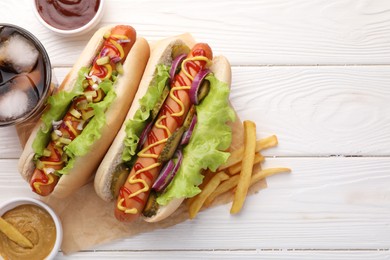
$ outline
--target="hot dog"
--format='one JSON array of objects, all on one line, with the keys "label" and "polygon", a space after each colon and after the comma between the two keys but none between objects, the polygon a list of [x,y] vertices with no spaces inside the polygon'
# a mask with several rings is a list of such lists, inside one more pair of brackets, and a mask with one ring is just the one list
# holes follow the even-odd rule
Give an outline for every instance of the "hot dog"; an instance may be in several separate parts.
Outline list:
[{"label": "hot dog", "polygon": [[[225,122],[234,120],[234,113],[229,104],[228,98],[231,75],[230,66],[226,58],[221,56],[213,59],[213,53],[208,44],[202,43],[195,44],[192,38],[186,35],[176,38],[166,40],[156,44],[146,69],[136,97],[142,99],[143,95],[156,84],[149,84],[156,81],[153,76],[161,72],[155,68],[165,61],[169,69],[169,79],[164,82],[169,90],[152,109],[138,133],[138,138],[133,138],[138,149],[129,156],[123,156],[121,160],[119,154],[128,152],[126,146],[132,143],[125,134],[135,135],[132,127],[138,125],[134,122],[141,119],[137,110],[143,110],[142,101],[141,106],[134,102],[127,116],[126,124],[120,131],[98,169],[95,178],[95,190],[100,197],[105,200],[112,200],[116,198],[115,215],[118,220],[127,222],[135,220],[141,216],[147,221],[159,221],[169,216],[181,203],[185,198],[194,196],[200,191],[198,187],[202,180],[202,170],[209,168],[213,171],[228,158],[229,154],[225,150],[230,146],[231,138],[231,130]],[[176,49],[183,51],[178,56]],[[157,203],[168,205],[163,207]],[[159,111],[155,112],[155,106]],[[175,176],[169,177],[170,173]]]},{"label": "hot dog", "polygon": [[30,184],[33,191],[42,196],[52,195],[58,197],[65,197],[89,181],[120,127],[132,102],[149,55],[149,45],[144,39],[136,37],[136,32],[131,26],[123,25],[103,27],[94,34],[70,72],[60,86],[58,92],[49,98],[47,108],[29,138],[19,161],[19,170],[21,174]]}]

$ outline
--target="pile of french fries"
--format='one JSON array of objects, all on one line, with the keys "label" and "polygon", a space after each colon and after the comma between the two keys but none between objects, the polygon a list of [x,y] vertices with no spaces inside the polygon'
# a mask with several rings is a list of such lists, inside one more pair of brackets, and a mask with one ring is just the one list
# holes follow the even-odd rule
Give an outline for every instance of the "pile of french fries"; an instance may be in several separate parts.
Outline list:
[{"label": "pile of french fries", "polygon": [[234,192],[234,197],[230,213],[235,214],[240,212],[244,204],[249,188],[256,183],[272,175],[279,173],[288,173],[292,171],[288,168],[274,168],[262,169],[259,167],[256,169],[261,169],[254,172],[254,166],[264,162],[265,158],[260,153],[262,150],[276,146],[279,143],[275,135],[262,139],[256,141],[256,126],[254,122],[250,121],[243,121],[244,133],[244,145],[240,148],[231,152],[230,156],[225,164],[218,168],[217,172],[206,172],[203,183],[200,187],[202,191],[196,196],[187,200],[190,218],[195,218],[199,211],[204,207],[209,207],[217,197],[227,192]]}]

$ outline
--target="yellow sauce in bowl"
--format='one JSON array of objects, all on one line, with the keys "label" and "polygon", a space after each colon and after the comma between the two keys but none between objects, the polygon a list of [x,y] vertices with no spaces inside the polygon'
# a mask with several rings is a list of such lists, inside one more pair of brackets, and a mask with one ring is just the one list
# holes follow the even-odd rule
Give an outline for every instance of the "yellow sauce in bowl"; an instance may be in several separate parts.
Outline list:
[{"label": "yellow sauce in bowl", "polygon": [[30,204],[24,204],[16,207],[6,212],[2,217],[16,228],[27,238],[32,242],[34,248],[24,248],[9,239],[4,234],[0,232],[0,255],[5,259],[13,260],[14,259],[20,260],[43,259],[49,255],[54,246],[56,238],[56,228],[53,219],[47,211],[38,206]]}]

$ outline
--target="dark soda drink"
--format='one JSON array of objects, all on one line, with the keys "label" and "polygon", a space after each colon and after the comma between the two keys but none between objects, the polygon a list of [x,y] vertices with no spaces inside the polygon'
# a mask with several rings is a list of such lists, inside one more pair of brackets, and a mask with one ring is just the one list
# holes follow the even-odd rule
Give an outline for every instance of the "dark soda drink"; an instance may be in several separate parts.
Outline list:
[{"label": "dark soda drink", "polygon": [[41,108],[47,96],[51,80],[51,69],[49,60],[46,52],[40,42],[32,35],[24,29],[14,26],[6,25],[0,26],[0,126],[20,122],[28,118]]}]

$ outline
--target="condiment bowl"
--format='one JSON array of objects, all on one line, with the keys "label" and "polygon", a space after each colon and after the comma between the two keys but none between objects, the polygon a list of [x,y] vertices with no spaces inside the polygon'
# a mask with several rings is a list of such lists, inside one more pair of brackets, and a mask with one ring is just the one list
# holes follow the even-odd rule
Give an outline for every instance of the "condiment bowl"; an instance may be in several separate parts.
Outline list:
[{"label": "condiment bowl", "polygon": [[105,0],[100,0],[100,3],[97,12],[89,22],[79,28],[66,30],[67,29],[60,29],[53,26],[44,20],[38,11],[38,7],[36,1],[37,0],[32,0],[33,8],[32,8],[35,15],[42,25],[56,34],[63,36],[77,36],[87,32],[94,28],[100,21],[103,15],[104,6],[105,4]]},{"label": "condiment bowl", "polygon": [[0,216],[3,216],[6,212],[11,210],[19,206],[24,205],[35,205],[48,212],[49,216],[50,215],[54,222],[56,230],[56,239],[53,248],[49,254],[45,259],[49,260],[54,258],[57,255],[60,248],[62,242],[63,232],[61,222],[59,218],[56,214],[49,206],[42,202],[36,199],[24,197],[22,198],[16,198],[9,200],[5,202],[0,205]]}]

